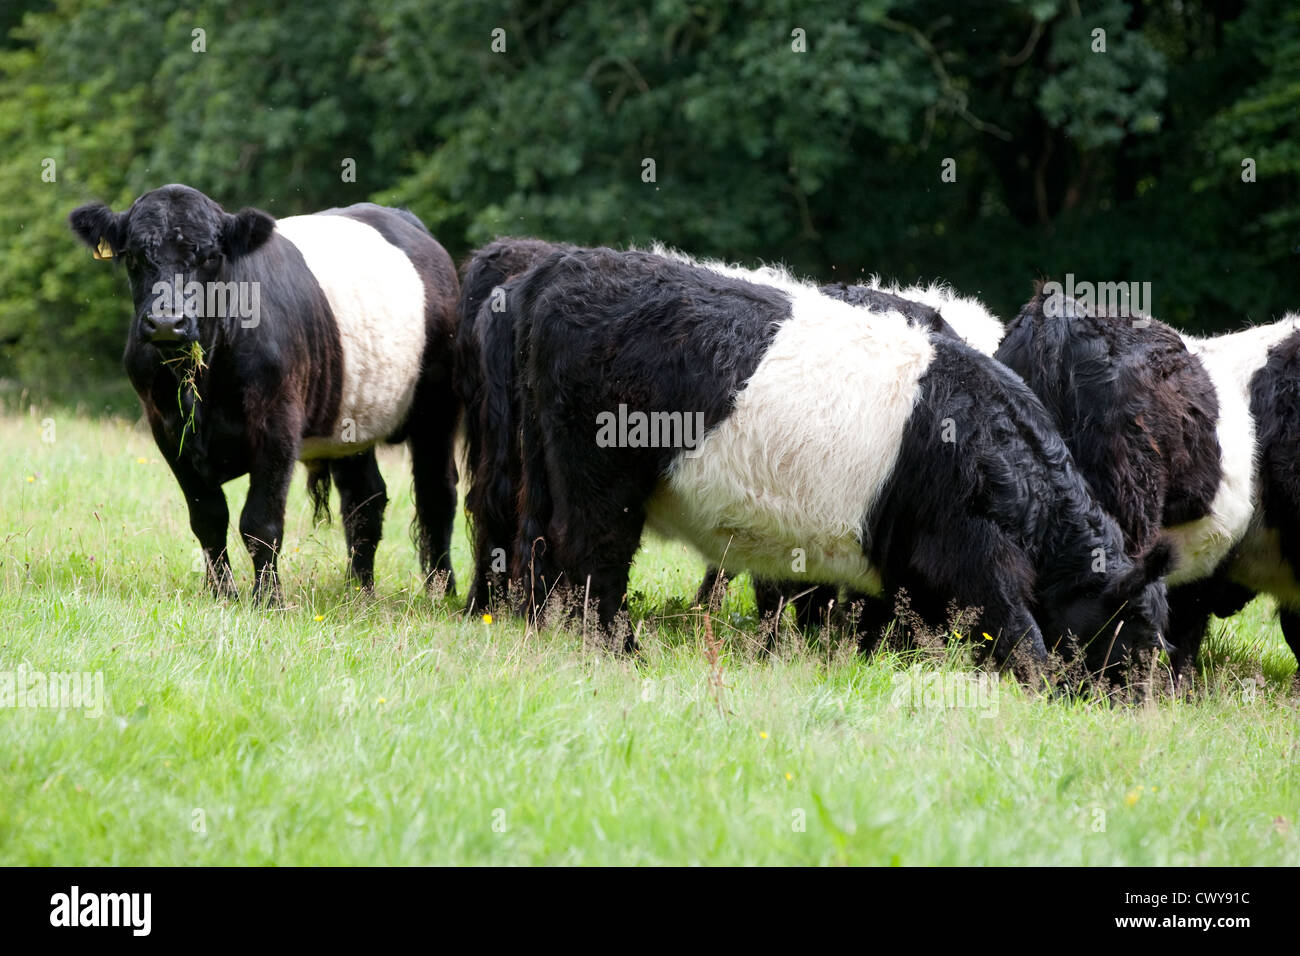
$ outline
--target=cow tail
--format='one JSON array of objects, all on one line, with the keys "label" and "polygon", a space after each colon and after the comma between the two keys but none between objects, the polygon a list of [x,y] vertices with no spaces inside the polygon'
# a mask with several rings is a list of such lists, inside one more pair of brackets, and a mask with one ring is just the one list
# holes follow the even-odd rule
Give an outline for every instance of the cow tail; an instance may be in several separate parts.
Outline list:
[{"label": "cow tail", "polygon": [[534,369],[531,356],[536,320],[534,302],[538,289],[545,286],[550,270],[542,265],[529,273],[508,298],[513,348],[509,372],[512,386],[507,394],[511,436],[519,436],[514,443],[504,440],[497,445],[499,457],[504,449],[515,449],[513,463],[517,476],[518,533],[512,573],[524,581],[524,613],[538,615],[552,588],[558,583],[558,564],[546,536],[552,518],[553,502],[546,459],[546,442],[539,408],[535,399],[536,377],[546,375],[545,370]]},{"label": "cow tail", "polygon": [[479,318],[488,320],[481,325],[483,346],[478,414],[478,455],[474,477],[476,487],[482,489],[478,502],[481,519],[490,535],[507,538],[494,544],[507,546],[516,529],[516,501],[519,474],[520,400],[512,322],[484,311]]},{"label": "cow tail", "polygon": [[331,522],[330,504],[331,478],[329,463],[325,461],[306,462],[307,476],[307,490],[313,509],[313,520],[318,524],[323,522],[327,524]]},{"label": "cow tail", "polygon": [[481,513],[481,503],[484,493],[484,477],[488,474],[483,447],[484,420],[487,410],[484,389],[484,368],[489,357],[483,355],[480,344],[481,330],[478,323],[479,296],[475,295],[477,274],[483,269],[477,258],[469,263],[461,283],[461,295],[457,305],[458,320],[453,352],[453,380],[464,411],[463,423],[465,438],[464,450],[466,470],[472,479],[465,499],[472,525]]}]

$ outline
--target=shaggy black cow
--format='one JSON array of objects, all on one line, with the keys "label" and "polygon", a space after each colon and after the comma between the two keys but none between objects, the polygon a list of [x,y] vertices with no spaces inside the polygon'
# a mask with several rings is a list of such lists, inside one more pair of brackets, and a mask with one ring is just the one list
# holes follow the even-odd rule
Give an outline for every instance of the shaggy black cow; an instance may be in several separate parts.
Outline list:
[{"label": "shaggy black cow", "polygon": [[1300,588],[1294,571],[1300,563],[1300,317],[1213,338],[1182,337],[1162,323],[1101,316],[1065,298],[1049,317],[1040,291],[1011,325],[998,357],[1020,374],[1052,411],[1081,468],[1093,484],[1100,500],[1121,522],[1134,552],[1160,531],[1175,545],[1175,565],[1169,576],[1169,641],[1174,645],[1173,668],[1180,683],[1193,668],[1210,614],[1231,616],[1258,592],[1277,597],[1284,637],[1300,659]]},{"label": "shaggy black cow", "polygon": [[[1046,659],[1047,647],[1072,634],[1087,642],[1088,665],[1100,671],[1132,651],[1156,647],[1164,624],[1166,547],[1158,545],[1136,562],[1126,555],[1120,528],[1096,503],[1040,403],[1012,373],[963,343],[837,302],[802,284],[760,285],[645,253],[601,249],[556,253],[506,286],[505,299],[516,329],[522,414],[522,487],[517,566],[526,583],[528,609],[539,608],[558,584],[576,589],[576,605],[594,606],[604,629],[612,628],[623,604],[629,566],[645,526],[694,545],[704,556],[774,579],[790,578],[790,555],[801,548],[810,578],[877,594],[904,588],[921,617],[942,626],[951,603],[980,610],[976,630],[991,634],[995,658],[1028,677]],[[620,415],[677,415],[697,421],[702,442],[665,447],[630,429],[612,439],[605,427],[616,408]]]},{"label": "shaggy black cow", "polygon": [[466,495],[474,557],[474,574],[466,606],[467,613],[486,608],[507,596],[509,557],[514,548],[519,484],[519,437],[514,355],[514,327],[498,291],[506,280],[522,273],[550,253],[573,247],[530,238],[503,238],[478,249],[463,266],[455,351],[456,385],[466,412],[466,453],[470,484]]},{"label": "shaggy black cow", "polygon": [[278,220],[255,208],[228,215],[215,201],[186,185],[169,185],[146,193],[120,214],[97,202],[71,213],[71,228],[101,257],[124,260],[135,306],[123,360],[158,445],[187,498],[191,527],[205,553],[209,586],[218,596],[236,593],[226,548],[229,517],[222,484],[247,473],[251,484],[238,526],[256,567],[255,597],[277,603],[280,597],[277,569],[286,498],[296,459],[306,461],[318,510],[326,505],[331,476],[339,488],[352,573],[369,588],[387,497],[372,447],[379,441],[407,441],[413,463],[417,543],[426,573],[445,572],[452,587],[449,547],[456,497],[453,446],[459,407],[451,383],[450,359],[458,288],[454,267],[443,248],[411,213],[366,203]]},{"label": "shaggy black cow", "polygon": [[1162,528],[1207,516],[1222,475],[1216,429],[1219,408],[1209,376],[1175,330],[1153,319],[1136,324],[1132,318],[1111,316],[1098,309],[1086,310],[1072,299],[1045,294],[1040,287],[1008,327],[995,358],[1017,373],[1045,404],[1101,505],[1120,523],[1133,554],[1146,550]]},{"label": "shaggy black cow", "polygon": [[[465,503],[471,519],[475,572],[466,607],[467,613],[486,607],[505,596],[509,580],[507,556],[512,549],[517,522],[519,460],[513,328],[502,298],[502,283],[523,272],[549,253],[575,247],[529,238],[503,238],[482,247],[463,265],[456,346],[456,380],[466,414],[467,457],[471,479]],[[824,293],[878,313],[896,312],[914,324],[957,337],[958,332],[943,319],[935,304],[955,313],[967,338],[989,349],[1001,334],[1001,325],[976,301],[961,299],[942,285],[885,290],[874,277],[871,285],[823,285]],[[785,602],[793,605],[802,628],[824,619],[839,590],[829,585],[795,585],[758,579],[754,582],[760,617],[776,614]],[[759,282],[790,280],[780,269],[749,270],[712,263],[708,267]],[[721,577],[716,567],[709,567],[696,595],[700,603],[706,603]],[[682,259],[676,252],[656,246],[653,254]]]}]

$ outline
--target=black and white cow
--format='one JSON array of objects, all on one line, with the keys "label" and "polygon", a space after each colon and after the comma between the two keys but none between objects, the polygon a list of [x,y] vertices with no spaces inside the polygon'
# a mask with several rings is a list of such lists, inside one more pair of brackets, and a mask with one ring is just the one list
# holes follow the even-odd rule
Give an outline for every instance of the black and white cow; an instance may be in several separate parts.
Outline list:
[{"label": "black and white cow", "polygon": [[[1164,625],[1167,548],[1158,545],[1136,562],[1126,555],[1120,528],[1096,503],[1040,403],[1012,373],[962,342],[838,302],[801,283],[760,285],[652,254],[598,249],[556,253],[505,286],[505,306],[514,313],[522,400],[522,493],[517,567],[527,582],[527,606],[537,609],[557,585],[577,589],[577,604],[595,605],[602,627],[611,628],[623,605],[629,567],[645,526],[692,544],[706,557],[774,579],[790,578],[790,555],[801,548],[810,578],[876,594],[905,588],[920,616],[942,626],[951,604],[980,609],[977,630],[991,634],[995,658],[1031,675],[1058,641],[1072,634],[1086,643],[1088,664],[1100,671],[1132,651],[1154,648]],[[599,419],[619,406],[644,413],[699,415],[705,437],[693,448],[600,441]]]},{"label": "black and white cow", "polygon": [[[884,285],[877,275],[860,284],[830,283],[819,286],[820,293],[881,316],[894,315],[921,329],[961,340],[989,355],[995,350],[1004,332],[1001,322],[978,299],[961,297],[950,286],[941,283],[919,286]],[[827,623],[837,600],[856,608],[858,636],[864,649],[872,648],[895,615],[891,597],[879,598],[850,590],[844,594],[834,585],[778,582],[754,578],[756,606],[760,619],[776,616],[787,603],[794,608],[797,626],[805,632],[815,625]],[[754,270],[703,262],[705,266],[748,281],[788,284],[794,280],[786,271],[768,266]],[[720,584],[725,587],[726,579],[717,567],[709,566],[697,591],[696,603],[707,604]],[[656,249],[665,255],[678,255],[669,250]],[[953,323],[946,321],[943,312],[953,316]]]},{"label": "black and white cow", "polygon": [[1278,598],[1283,633],[1295,654],[1300,653],[1300,492],[1300,315],[1276,323],[1211,338],[1182,337],[1160,322],[1103,315],[1065,299],[1048,316],[1046,295],[1039,293],[1012,323],[998,355],[1044,400],[1101,501],[1119,519],[1135,552],[1158,533],[1174,544],[1175,562],[1169,577],[1169,632],[1176,678],[1184,681],[1194,665],[1210,614],[1231,616],[1258,592]]},{"label": "black and white cow", "polygon": [[[471,479],[466,501],[474,541],[475,575],[466,606],[467,613],[483,609],[506,595],[509,581],[508,560],[516,532],[519,473],[517,390],[514,365],[514,331],[500,292],[504,281],[527,270],[547,254],[574,246],[525,237],[500,238],[476,251],[462,267],[456,359],[458,389],[466,411],[466,445]],[[996,346],[1002,325],[978,300],[961,298],[945,285],[886,287],[874,275],[867,284],[821,286],[824,294],[880,314],[895,313],[914,325],[957,337],[959,333],[940,315],[939,306],[955,315],[964,339],[986,351]],[[762,619],[778,613],[783,604],[793,604],[801,629],[825,620],[840,591],[836,586],[778,582],[754,579],[757,606]],[[792,281],[786,272],[768,267],[752,270],[708,262],[709,268],[760,283]],[[718,567],[709,567],[697,592],[697,602],[707,603],[722,576]],[[882,625],[892,617],[892,603],[883,608],[864,609],[864,618]],[[653,254],[689,261],[674,250],[655,245]],[[849,600],[867,602],[866,595],[850,594]]]},{"label": "black and white cow", "polygon": [[507,595],[509,579],[508,570],[518,524],[517,505],[520,473],[517,383],[515,379],[515,338],[511,315],[505,308],[499,291],[505,281],[526,271],[548,254],[573,247],[525,237],[500,238],[476,251],[463,265],[455,353],[456,385],[465,410],[467,468],[470,478],[466,499],[473,548],[474,572],[465,611],[484,610]]},{"label": "black and white cow", "polygon": [[282,539],[286,499],[295,461],[306,461],[317,508],[326,502],[331,477],[339,488],[352,572],[367,588],[373,584],[373,561],[388,497],[372,450],[378,442],[407,441],[412,458],[416,509],[415,534],[425,573],[444,572],[452,585],[449,549],[456,494],[453,444],[459,413],[450,367],[458,286],[454,267],[442,246],[406,211],[365,204],[277,220],[256,208],[229,214],[206,195],[185,185],[170,185],[145,193],[124,213],[95,202],[72,211],[70,226],[98,257],[124,261],[135,305],[123,361],[157,442],[185,495],[192,529],[205,553],[209,586],[218,596],[236,593],[226,548],[229,514],[221,485],[247,473],[251,484],[238,526],[256,570],[255,597],[277,603],[280,597],[276,562]]},{"label": "black and white cow", "polygon": [[1203,364],[1213,384],[1219,408],[1217,428],[1222,474],[1208,516],[1169,529],[1179,561],[1169,577],[1171,605],[1170,639],[1177,649],[1174,657],[1175,673],[1184,678],[1194,667],[1210,613],[1226,618],[1258,593],[1276,597],[1283,636],[1300,661],[1300,366],[1300,315],[1292,314],[1275,323],[1210,338],[1184,337],[1191,352]]}]

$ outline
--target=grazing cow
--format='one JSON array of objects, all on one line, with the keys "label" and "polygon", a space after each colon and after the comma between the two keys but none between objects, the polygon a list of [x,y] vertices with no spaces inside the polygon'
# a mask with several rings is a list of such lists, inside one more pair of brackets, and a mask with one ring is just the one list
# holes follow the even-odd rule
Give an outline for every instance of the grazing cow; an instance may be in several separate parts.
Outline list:
[{"label": "grazing cow", "polygon": [[1044,400],[1103,505],[1122,523],[1133,553],[1160,531],[1174,544],[1175,564],[1169,576],[1169,629],[1176,680],[1184,681],[1193,669],[1210,614],[1229,617],[1259,592],[1277,597],[1284,637],[1300,659],[1300,536],[1300,319],[1292,315],[1274,324],[1210,338],[1181,337],[1162,323],[1097,315],[1064,298],[1054,315],[1046,315],[1047,298],[1040,291],[1013,322],[997,355]]},{"label": "grazing cow", "polygon": [[1175,674],[1183,680],[1193,671],[1210,613],[1223,617],[1233,614],[1258,593],[1270,594],[1278,601],[1281,630],[1292,651],[1300,662],[1300,369],[1300,315],[1290,314],[1278,322],[1209,338],[1185,337],[1188,347],[1208,371],[1220,406],[1217,433],[1221,450],[1222,475],[1208,516],[1170,529],[1180,561],[1169,577],[1171,605],[1171,641],[1178,648],[1174,656]]},{"label": "grazing cow", "polygon": [[[818,287],[822,294],[878,314],[897,314],[916,327],[961,340],[987,354],[992,354],[1003,334],[1002,323],[978,300],[959,297],[946,285],[935,283],[928,286],[884,287],[878,277],[872,275],[866,284],[831,283]],[[797,626],[806,631],[815,624],[826,623],[840,594],[838,588],[830,585],[799,585],[754,579],[756,604],[760,619],[779,614],[785,603],[794,606]],[[865,650],[874,645],[894,615],[891,600],[850,591],[845,597],[847,603],[858,607],[857,630]],[[792,280],[787,273],[769,268],[752,271],[711,263],[707,266],[742,279],[759,282],[770,280],[787,284]],[[708,604],[720,579],[724,588],[726,581],[718,568],[710,566],[696,594],[697,603]],[[944,319],[941,309],[953,316],[958,328]]]},{"label": "grazing cow", "polygon": [[[471,482],[465,503],[471,517],[475,571],[466,606],[467,613],[484,608],[505,595],[509,578],[505,557],[513,542],[517,523],[517,493],[519,477],[517,411],[510,409],[515,400],[513,329],[499,292],[504,281],[524,271],[548,253],[574,247],[530,238],[497,239],[476,252],[463,266],[456,347],[456,380],[466,412],[467,453]],[[986,346],[1000,335],[1001,324],[977,302],[958,298],[942,285],[886,291],[873,276],[870,285],[822,287],[827,294],[876,312],[897,312],[915,325],[957,336],[934,307],[919,300],[926,299],[957,314],[968,339]],[[823,619],[839,590],[832,586],[802,586],[759,580],[754,581],[760,616],[774,614],[785,602],[794,604],[801,628]],[[781,270],[746,270],[714,263],[711,268],[760,281],[789,281]],[[710,567],[698,592],[698,601],[706,603],[719,578],[718,568]],[[676,252],[656,246],[653,253],[682,259]],[[494,466],[494,461],[506,462],[506,468]]]},{"label": "grazing cow", "polygon": [[1215,429],[1219,408],[1209,376],[1173,328],[1152,319],[1137,323],[1131,318],[1086,309],[1070,298],[1046,295],[1040,287],[1008,327],[995,358],[1017,373],[1045,404],[1101,505],[1119,522],[1133,555],[1148,548],[1161,528],[1192,521],[1208,515],[1222,475]]},{"label": "grazing cow", "polygon": [[425,573],[444,572],[453,588],[449,550],[456,495],[453,444],[459,413],[450,368],[458,287],[453,265],[443,248],[411,213],[366,203],[278,220],[254,208],[229,214],[210,198],[187,185],[170,185],[146,193],[120,214],[97,202],[82,206],[69,216],[73,231],[101,257],[124,260],[135,306],[123,361],[160,449],[186,497],[191,526],[205,554],[208,584],[218,597],[236,594],[226,546],[229,517],[222,484],[248,473],[250,486],[239,527],[256,569],[255,598],[279,603],[277,556],[281,546],[286,498],[295,461],[306,461],[317,511],[326,506],[331,477],[339,488],[352,573],[369,589],[387,496],[372,448],[380,441],[407,441],[413,464],[417,543]]},{"label": "grazing cow", "polygon": [[[1132,652],[1157,647],[1165,616],[1164,572],[1169,550],[1161,543],[1136,561],[1125,554],[1120,527],[1097,505],[1039,401],[1012,373],[964,343],[838,302],[803,284],[760,285],[645,253],[598,249],[556,253],[505,286],[518,344],[522,434],[520,525],[516,566],[526,582],[527,609],[537,609],[560,584],[576,590],[575,604],[594,604],[602,628],[612,628],[623,604],[630,564],[645,526],[694,545],[704,555],[773,579],[788,579],[791,552],[803,549],[809,578],[877,594],[905,588],[919,616],[941,626],[951,605],[980,609],[976,629],[993,635],[993,656],[1027,678],[1040,668],[1049,647],[1072,635],[1085,642],[1088,665],[1099,672]],[[695,416],[705,437],[694,446],[667,447],[628,435],[605,441],[597,424],[619,406],[645,414]]]},{"label": "grazing cow", "polygon": [[514,329],[497,291],[506,280],[523,272],[550,253],[573,247],[530,238],[500,238],[476,251],[463,266],[455,356],[456,386],[466,412],[466,454],[470,483],[465,504],[470,517],[474,570],[466,607],[467,613],[484,609],[507,596],[508,563],[517,528],[517,503],[519,483],[519,448],[514,371]]}]

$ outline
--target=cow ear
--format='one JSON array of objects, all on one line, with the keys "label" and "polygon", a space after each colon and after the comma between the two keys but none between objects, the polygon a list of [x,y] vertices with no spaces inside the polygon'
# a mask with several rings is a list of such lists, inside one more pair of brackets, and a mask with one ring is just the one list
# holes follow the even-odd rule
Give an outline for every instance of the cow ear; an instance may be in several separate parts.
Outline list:
[{"label": "cow ear", "polygon": [[1140,560],[1144,573],[1145,583],[1149,584],[1168,575],[1173,569],[1176,553],[1172,539],[1167,535],[1161,534]]},{"label": "cow ear", "polygon": [[1122,597],[1128,597],[1141,591],[1154,582],[1168,575],[1174,566],[1176,553],[1173,543],[1169,536],[1162,534],[1144,554],[1135,559],[1132,569],[1113,586],[1113,592]]},{"label": "cow ear", "polygon": [[274,231],[275,223],[274,217],[260,210],[253,208],[245,208],[232,215],[226,213],[222,227],[222,250],[228,258],[233,260],[249,254],[264,244]]},{"label": "cow ear", "polygon": [[109,259],[119,254],[125,249],[125,213],[113,213],[106,204],[95,202],[78,207],[69,214],[69,223],[71,228],[93,252],[95,259]]}]

